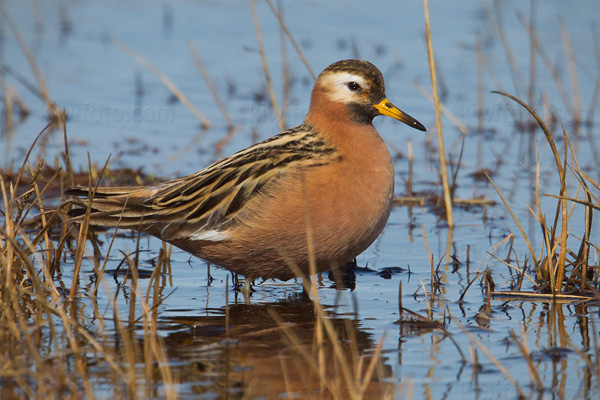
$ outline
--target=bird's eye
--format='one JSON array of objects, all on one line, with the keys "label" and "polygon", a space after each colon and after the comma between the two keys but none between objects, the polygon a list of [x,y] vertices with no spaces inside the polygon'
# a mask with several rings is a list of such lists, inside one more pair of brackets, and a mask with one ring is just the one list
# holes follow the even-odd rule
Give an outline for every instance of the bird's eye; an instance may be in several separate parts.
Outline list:
[{"label": "bird's eye", "polygon": [[360,89],[361,88],[359,84],[353,81],[347,84],[347,87],[352,91],[359,91]]}]

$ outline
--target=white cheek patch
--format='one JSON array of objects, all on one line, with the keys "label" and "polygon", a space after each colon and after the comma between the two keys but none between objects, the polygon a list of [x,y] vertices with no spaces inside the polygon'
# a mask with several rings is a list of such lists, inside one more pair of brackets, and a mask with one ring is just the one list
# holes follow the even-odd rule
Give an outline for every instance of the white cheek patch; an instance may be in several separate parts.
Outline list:
[{"label": "white cheek patch", "polygon": [[347,72],[338,72],[327,76],[326,76],[322,85],[326,90],[326,94],[331,101],[345,103],[356,101],[359,93],[353,91],[348,88],[348,83],[355,82],[361,87],[361,91],[370,89],[363,77]]}]

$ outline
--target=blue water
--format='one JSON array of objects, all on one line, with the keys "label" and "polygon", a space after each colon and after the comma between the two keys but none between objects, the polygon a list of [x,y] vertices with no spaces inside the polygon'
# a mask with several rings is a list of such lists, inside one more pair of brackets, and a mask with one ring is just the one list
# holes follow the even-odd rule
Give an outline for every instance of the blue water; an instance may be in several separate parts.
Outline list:
[{"label": "blue water", "polygon": [[[359,273],[355,291],[335,291],[325,278],[321,294],[324,305],[340,304],[332,311],[340,316],[353,311],[353,299],[357,301],[359,327],[375,344],[384,333],[386,362],[403,398],[412,387],[413,398],[516,398],[515,388],[480,350],[478,355],[484,370],[475,377],[472,372],[469,339],[458,325],[450,322],[447,327],[468,359],[464,366],[455,347],[439,330],[405,337],[398,325],[398,284],[402,281],[404,307],[423,314],[428,310],[420,280],[429,286],[430,269],[422,228],[435,264],[442,262],[443,285],[433,313],[438,320],[449,314],[473,334],[509,371],[527,393],[539,394],[529,386],[527,367],[514,344],[506,344],[509,333],[524,324],[533,353],[557,345],[550,306],[541,303],[493,301],[489,327],[480,327],[474,317],[486,298],[477,282],[469,290],[462,309],[457,302],[477,268],[491,267],[499,290],[507,288],[511,278],[508,268],[487,254],[510,233],[515,233],[514,249],[521,265],[528,252],[522,237],[489,181],[475,181],[471,174],[484,167],[493,171],[492,178],[521,221],[537,253],[542,243],[539,226],[527,208],[535,208],[536,163],[539,158],[541,193],[558,194],[560,182],[549,147],[541,132],[519,132],[503,98],[489,91],[502,90],[526,99],[529,81],[530,41],[516,14],[529,18],[530,4],[514,1],[498,3],[504,31],[519,71],[515,79],[491,19],[496,20],[492,3],[431,1],[430,6],[434,50],[446,106],[469,131],[465,136],[447,117],[442,118],[446,146],[455,164],[464,139],[456,196],[465,199],[481,196],[499,203],[491,208],[454,209],[455,226],[450,252],[462,262],[456,273],[446,264],[448,231],[444,220],[430,207],[396,207],[382,236],[357,261],[373,271]],[[238,132],[221,152],[229,154],[279,132],[268,98],[256,100],[267,92],[249,3],[244,1],[52,2],[4,1],[4,7],[35,58],[53,100],[71,116],[67,128],[74,168],[86,169],[88,152],[92,162],[102,166],[110,154],[112,167],[131,167],[167,179],[195,172],[219,157],[214,150],[228,128],[187,47],[194,45]],[[315,73],[338,59],[360,57],[375,63],[385,75],[388,99],[429,127],[426,135],[390,120],[377,119],[375,124],[394,154],[403,154],[396,162],[396,195],[406,196],[407,141],[412,142],[415,154],[414,191],[439,192],[434,114],[432,103],[418,90],[431,91],[424,31],[423,5],[419,2],[282,2],[286,24]],[[567,104],[538,54],[534,108],[546,119],[550,108],[572,134],[573,94],[560,26],[563,22],[574,52],[583,115],[588,116],[598,74],[591,26],[599,21],[598,4],[592,0],[569,4],[559,1],[537,2],[535,30],[548,58],[566,87]],[[209,287],[205,263],[174,249],[172,281],[165,290],[177,289],[160,307],[161,318],[224,314],[226,271],[211,269],[214,280]],[[286,126],[301,124],[307,109],[312,78],[288,40],[282,57],[280,27],[266,3],[258,0],[256,5],[270,71],[281,107],[283,62],[289,65],[291,84]],[[2,80],[15,89],[32,114],[17,125],[9,141],[3,130],[0,166],[20,164],[33,139],[46,124],[46,105],[11,73],[4,70]],[[542,398],[592,398],[599,392],[597,381],[585,393],[585,362],[573,351],[560,361],[540,356],[537,366],[545,387],[560,386],[542,393]],[[598,180],[597,122],[570,136],[580,167],[594,179]],[[6,22],[1,18],[0,62],[33,83],[35,77]],[[171,93],[155,75],[114,44],[123,43],[170,79],[209,120],[212,128],[203,131],[200,121],[182,103],[171,101]],[[256,288],[252,304],[275,304],[301,289],[299,284],[264,283]],[[478,36],[487,66],[481,71],[485,106],[483,132],[477,132],[477,58],[475,47]],[[586,350],[577,323],[579,315],[573,306],[560,305],[573,348]],[[61,165],[62,135],[53,133],[42,155],[34,150],[34,158],[44,155],[48,163]],[[583,231],[583,207],[574,207],[571,234],[579,238]],[[554,216],[556,200],[542,196],[541,209],[549,220]],[[112,278],[106,278],[107,294],[100,290],[99,303],[108,304],[114,286]],[[375,273],[389,267],[411,269],[384,279]],[[598,335],[597,306],[590,310],[590,335]],[[562,158],[564,145],[559,124],[552,129]],[[143,242],[152,259],[158,252],[160,241]],[[70,20],[71,31],[61,31],[60,7]],[[133,251],[136,242],[119,239],[116,247]],[[578,182],[571,176],[568,181],[569,195],[575,196]],[[499,259],[508,256],[506,243],[498,251]],[[136,95],[136,80],[142,81],[143,95]],[[568,244],[577,250],[578,239],[571,237]],[[119,260],[116,256],[107,268],[115,268]],[[186,393],[188,381],[183,383],[180,394]],[[467,273],[467,250],[471,262]],[[591,237],[600,237],[596,227]]]}]

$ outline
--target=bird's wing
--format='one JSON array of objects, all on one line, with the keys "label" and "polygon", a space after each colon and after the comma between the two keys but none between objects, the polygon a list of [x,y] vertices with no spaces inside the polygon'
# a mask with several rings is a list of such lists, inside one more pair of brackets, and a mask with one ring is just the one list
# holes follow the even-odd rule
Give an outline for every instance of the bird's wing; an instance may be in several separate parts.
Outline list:
[{"label": "bird's wing", "polygon": [[[93,205],[92,223],[100,225],[116,226],[118,220],[120,226],[134,228],[151,231],[158,236],[166,240],[184,237],[203,231],[217,232],[235,222],[236,218],[243,210],[248,201],[258,194],[268,192],[277,181],[296,168],[309,167],[328,163],[335,160],[335,148],[325,141],[314,129],[307,125],[300,125],[216,162],[197,173],[152,187],[144,187],[133,190],[125,188],[98,188]],[[70,189],[67,194],[82,195],[81,190],[77,193]],[[111,220],[110,224],[106,223],[107,218]],[[84,196],[89,192],[86,188]]]}]

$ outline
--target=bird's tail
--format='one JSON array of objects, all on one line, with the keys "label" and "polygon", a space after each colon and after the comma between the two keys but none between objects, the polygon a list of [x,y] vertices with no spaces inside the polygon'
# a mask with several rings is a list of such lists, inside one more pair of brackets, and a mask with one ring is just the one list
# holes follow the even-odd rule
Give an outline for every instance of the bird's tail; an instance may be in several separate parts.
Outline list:
[{"label": "bird's tail", "polygon": [[75,199],[69,200],[73,206],[67,213],[75,221],[81,222],[85,219],[88,209],[90,210],[90,224],[96,226],[128,228],[138,230],[145,230],[152,225],[153,207],[145,202],[153,193],[152,189],[142,186],[132,187],[100,187],[96,188],[82,187],[72,187],[66,190],[64,194],[78,197]]}]

